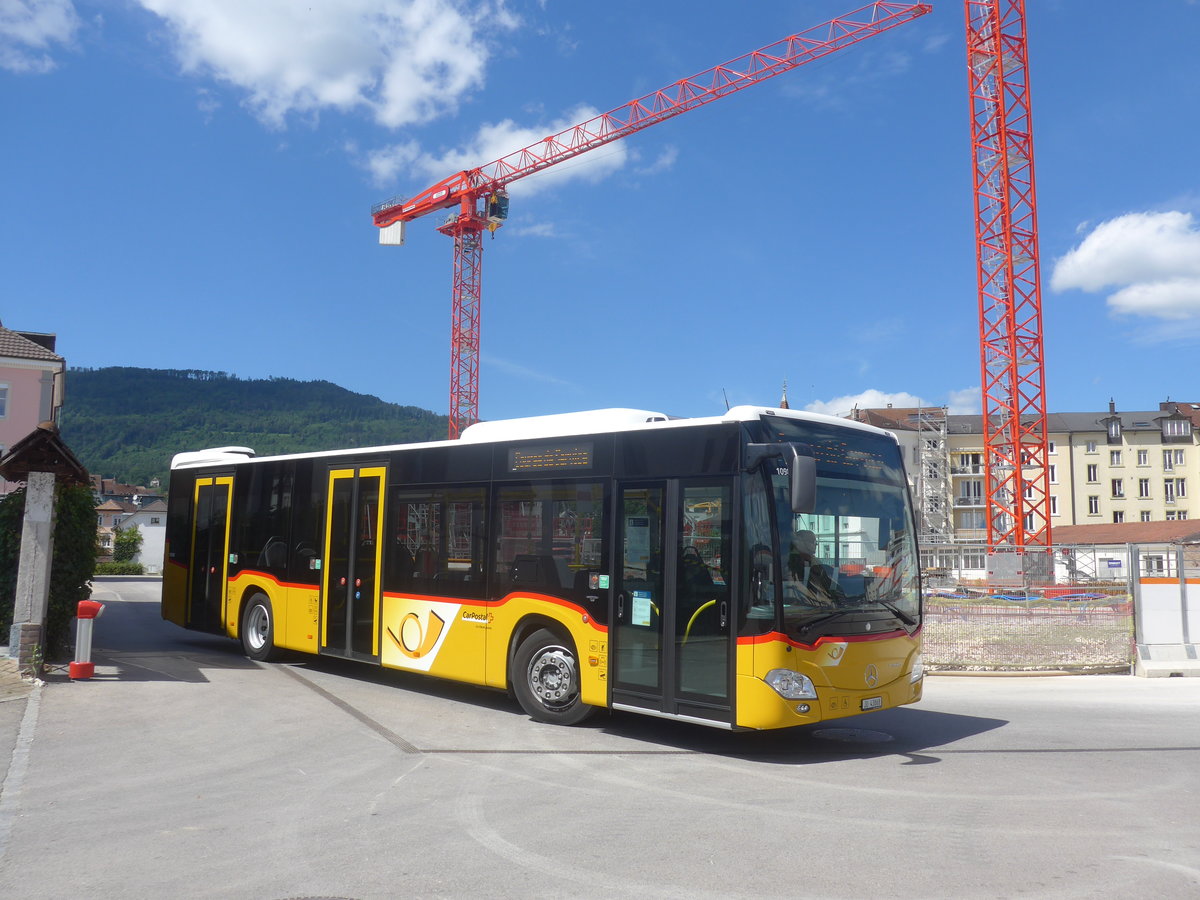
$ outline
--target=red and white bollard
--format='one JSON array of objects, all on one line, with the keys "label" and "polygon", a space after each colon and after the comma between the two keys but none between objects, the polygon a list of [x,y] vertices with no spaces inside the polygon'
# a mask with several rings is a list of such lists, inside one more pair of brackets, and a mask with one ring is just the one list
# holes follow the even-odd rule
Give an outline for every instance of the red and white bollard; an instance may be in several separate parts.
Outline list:
[{"label": "red and white bollard", "polygon": [[93,626],[94,620],[100,616],[104,609],[104,604],[96,601],[86,600],[79,602],[77,609],[76,660],[69,663],[69,678],[74,679],[86,679],[94,676],[94,665],[91,661]]}]

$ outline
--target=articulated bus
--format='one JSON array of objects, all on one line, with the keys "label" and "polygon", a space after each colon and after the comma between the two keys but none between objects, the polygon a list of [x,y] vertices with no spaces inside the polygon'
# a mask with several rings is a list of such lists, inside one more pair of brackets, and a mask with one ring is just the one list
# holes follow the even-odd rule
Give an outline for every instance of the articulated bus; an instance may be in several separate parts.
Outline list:
[{"label": "articulated bus", "polygon": [[258,458],[244,446],[180,453],[172,461],[161,615],[179,626],[239,638],[249,658],[266,662],[288,651],[344,658],[509,691],[531,718],[572,725],[598,709],[622,710],[730,729],[769,729],[803,725],[913,703],[922,697],[921,596],[913,513],[896,436],[864,424],[788,410],[738,406],[719,417],[682,420],[638,410],[607,410],[476,424],[458,440]]}]

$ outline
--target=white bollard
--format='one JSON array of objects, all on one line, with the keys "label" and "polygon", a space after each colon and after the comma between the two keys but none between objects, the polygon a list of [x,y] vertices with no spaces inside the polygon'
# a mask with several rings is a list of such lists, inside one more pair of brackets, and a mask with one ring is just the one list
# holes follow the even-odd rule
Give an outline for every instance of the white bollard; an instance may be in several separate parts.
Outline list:
[{"label": "white bollard", "polygon": [[100,616],[104,609],[104,604],[91,600],[79,601],[77,609],[76,659],[69,664],[69,677],[74,680],[91,678],[94,673],[94,665],[91,661],[91,651],[94,620]]}]

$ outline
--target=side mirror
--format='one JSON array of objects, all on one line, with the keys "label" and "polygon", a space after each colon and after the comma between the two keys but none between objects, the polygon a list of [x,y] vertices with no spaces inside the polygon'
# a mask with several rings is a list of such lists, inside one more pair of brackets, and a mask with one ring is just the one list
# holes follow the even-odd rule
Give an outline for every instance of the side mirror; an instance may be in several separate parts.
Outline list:
[{"label": "side mirror", "polygon": [[810,514],[815,511],[816,491],[816,472],[815,457],[803,454],[797,445],[791,443],[790,478],[792,512],[798,514]]},{"label": "side mirror", "polygon": [[792,511],[797,514],[810,514],[815,511],[816,491],[816,471],[815,460],[808,445],[790,443],[780,444],[751,443],[746,445],[745,471],[752,471],[768,459],[782,458],[788,467],[790,482],[790,496]]}]

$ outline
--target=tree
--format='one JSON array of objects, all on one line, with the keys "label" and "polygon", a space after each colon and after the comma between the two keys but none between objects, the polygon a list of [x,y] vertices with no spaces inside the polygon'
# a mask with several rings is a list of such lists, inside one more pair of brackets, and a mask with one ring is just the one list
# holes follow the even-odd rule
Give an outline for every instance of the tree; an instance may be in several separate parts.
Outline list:
[{"label": "tree", "polygon": [[141,532],[136,526],[124,529],[118,529],[114,535],[113,562],[132,562],[140,551],[143,540]]}]

